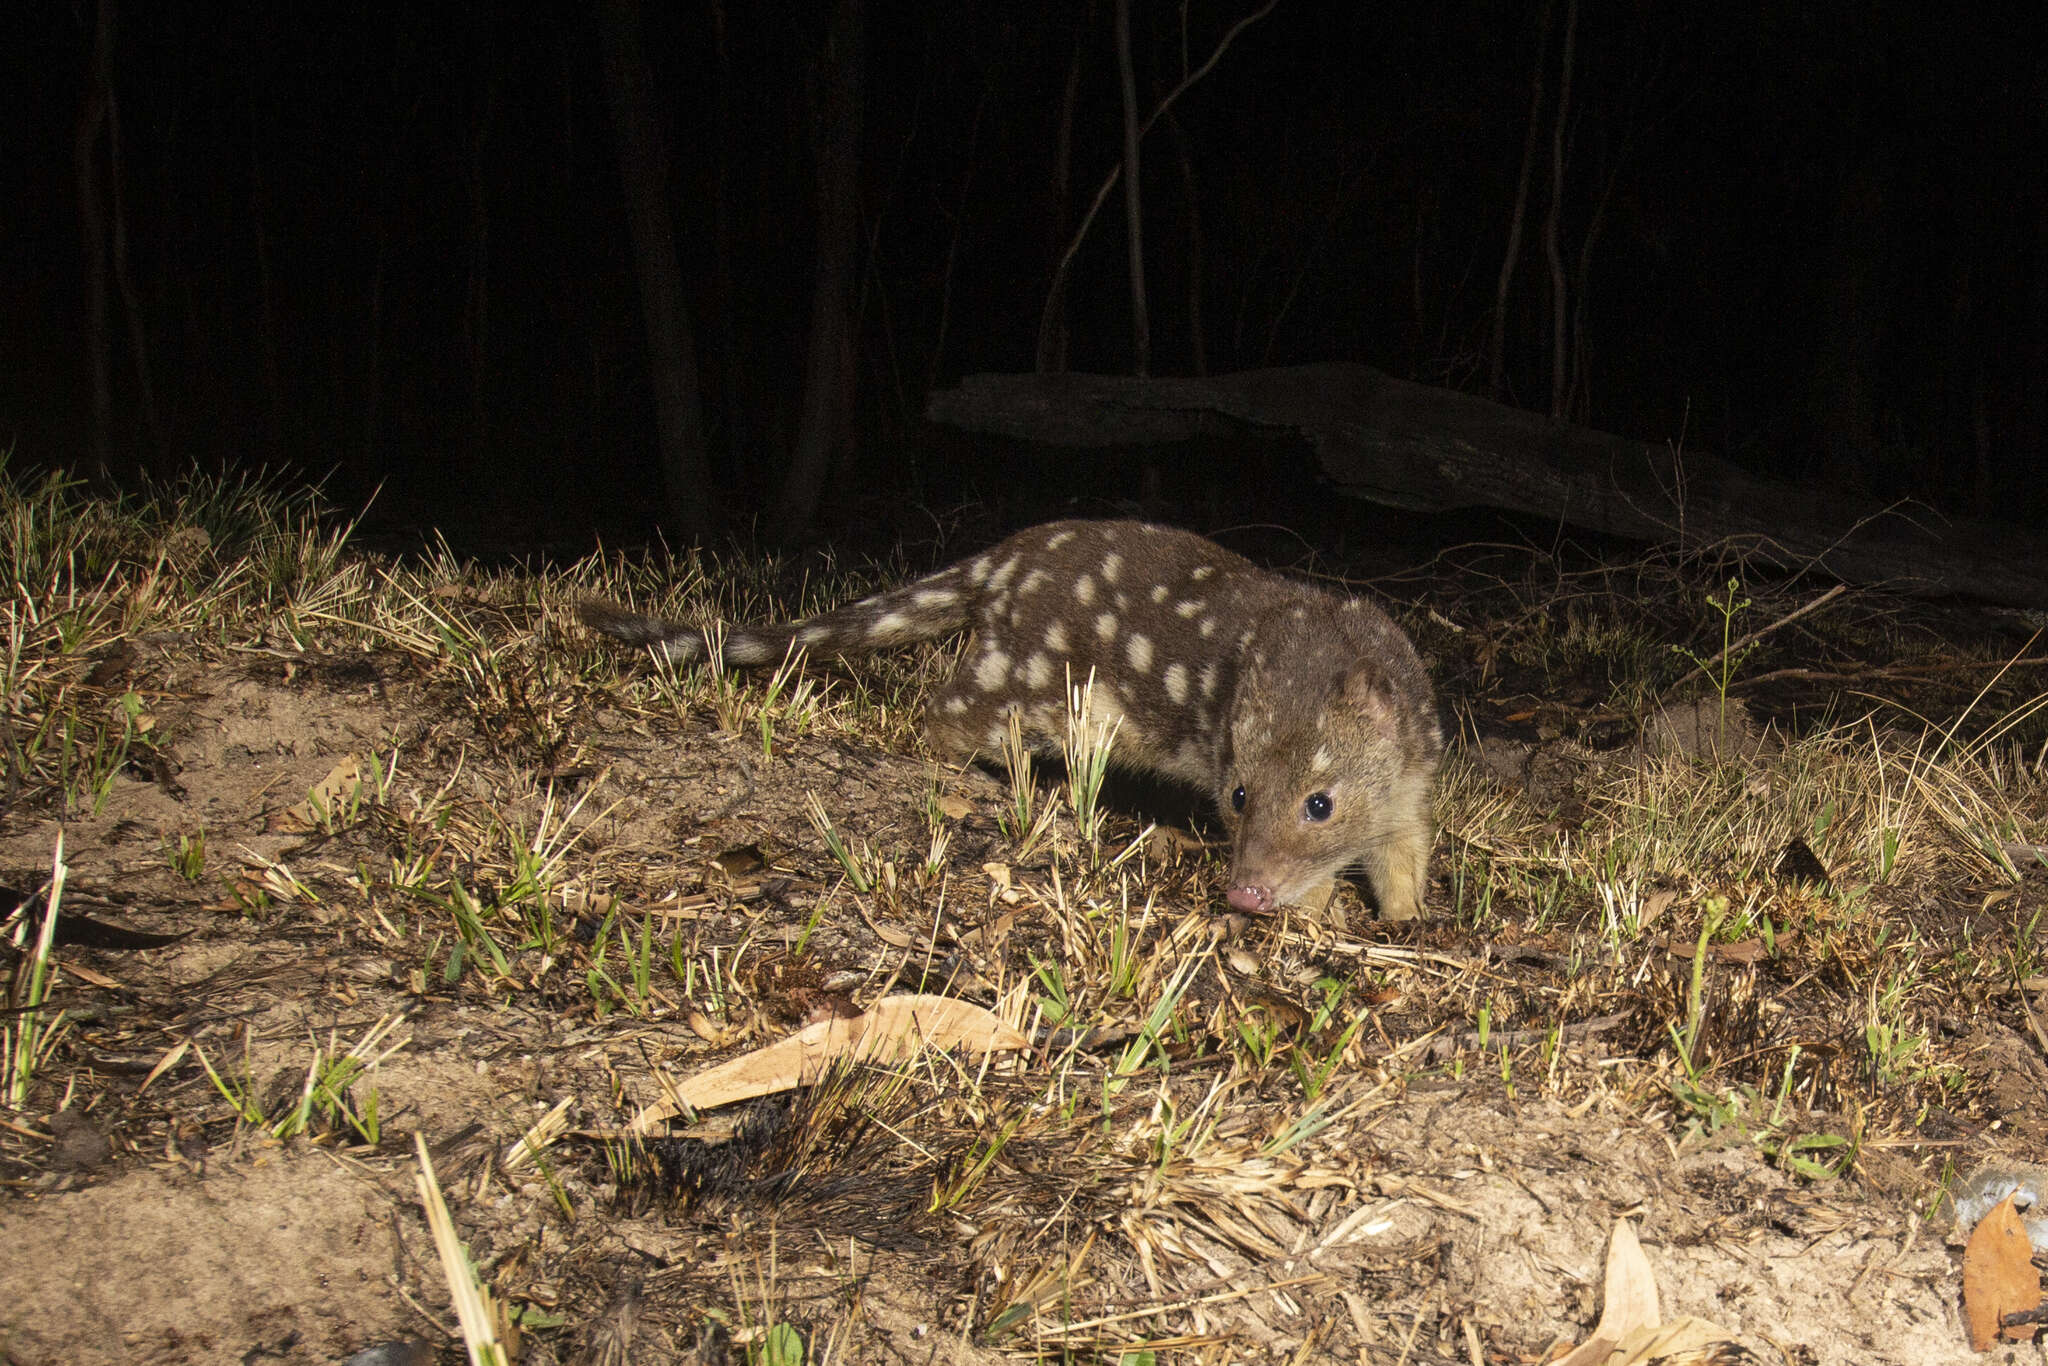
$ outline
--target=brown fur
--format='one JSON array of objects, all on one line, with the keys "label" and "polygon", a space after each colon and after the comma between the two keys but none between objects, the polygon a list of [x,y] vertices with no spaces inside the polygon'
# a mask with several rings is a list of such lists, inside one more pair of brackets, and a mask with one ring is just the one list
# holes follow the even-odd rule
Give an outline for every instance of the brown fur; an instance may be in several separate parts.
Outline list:
[{"label": "brown fur", "polygon": [[[930,703],[926,729],[934,748],[951,759],[997,754],[1012,711],[1034,743],[1055,748],[1066,731],[1067,688],[1095,673],[1094,716],[1119,722],[1112,754],[1116,763],[1193,784],[1212,798],[1235,836],[1227,899],[1242,911],[1321,901],[1344,868],[1362,867],[1388,919],[1420,915],[1431,839],[1430,795],[1443,746],[1429,681],[1412,643],[1376,604],[1275,575],[1192,533],[1136,522],[1066,521],[1027,529],[973,558],[898,588],[797,623],[731,628],[724,637],[723,662],[735,666],[778,663],[794,648],[841,657],[973,629],[958,671]],[[599,602],[579,609],[586,625],[624,642],[658,647],[682,663],[704,658],[704,633]]]}]

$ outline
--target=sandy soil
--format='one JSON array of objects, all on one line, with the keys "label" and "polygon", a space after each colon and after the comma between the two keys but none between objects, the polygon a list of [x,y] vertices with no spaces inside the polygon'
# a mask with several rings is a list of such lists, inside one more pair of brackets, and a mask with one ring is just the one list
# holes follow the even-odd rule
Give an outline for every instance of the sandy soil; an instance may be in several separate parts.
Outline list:
[{"label": "sandy soil", "polygon": [[[820,1000],[874,990],[878,972],[1009,916],[1010,962],[1060,952],[1029,898],[1008,906],[973,874],[999,852],[996,782],[970,774],[952,860],[961,882],[944,920],[875,925],[838,897],[801,956],[791,946],[834,874],[802,812],[807,791],[876,849],[922,851],[929,765],[822,737],[788,739],[772,760],[703,721],[656,727],[596,703],[577,713],[559,785],[612,812],[568,847],[564,878],[602,862],[560,907],[588,936],[608,898],[657,911],[701,946],[746,944],[753,998],[708,1042],[674,981],[646,1018],[594,1014],[580,975],[515,964],[525,990],[445,978],[447,915],[375,888],[402,844],[402,812],[439,792],[534,831],[547,808],[540,764],[494,738],[437,680],[395,655],[316,661],[152,655],[136,665],[174,770],[122,775],[101,808],[62,823],[69,913],[177,939],[147,949],[65,944],[61,998],[76,1020],[28,1114],[7,1129],[0,1212],[0,1359],[26,1366],[126,1362],[332,1362],[374,1345],[419,1339],[445,1362],[462,1355],[413,1185],[412,1133],[432,1144],[460,1228],[489,1284],[531,1314],[523,1361],[597,1360],[623,1340],[630,1361],[740,1361],[766,1307],[804,1332],[815,1362],[1026,1360],[1045,1340],[989,1333],[991,1312],[1034,1272],[1080,1259],[1066,1321],[1109,1319],[1171,1361],[1526,1361],[1586,1335],[1599,1315],[1602,1259],[1618,1218],[1638,1226],[1667,1311],[1711,1319],[1762,1361],[1863,1364],[1964,1362],[1956,1252],[1944,1221],[1920,1225],[1940,1174],[1998,1150],[2038,1159],[2041,1059],[1990,1011],[1956,1026],[1986,1106],[1946,1131],[1893,1129],[1848,1181],[1795,1180],[1739,1139],[1688,1141],[1654,1093],[1653,1040],[1595,1034],[1505,1078],[1496,1058],[1420,1071],[1397,1050],[1449,1021],[1406,1014],[1396,968],[1369,1065],[1332,1083],[1329,1127],[1269,1162],[1270,1123],[1303,1107],[1281,1084],[1212,1107],[1218,1131],[1188,1160],[1117,1149],[1168,1093],[1148,1079],[1109,1123],[1032,1118],[970,1206],[931,1212],[934,1175],[972,1146],[978,1117],[942,1086],[897,1103],[886,1135],[767,1105],[752,1112],[767,1137],[695,1201],[620,1192],[597,1142],[565,1140],[546,1173],[503,1171],[505,1148],[559,1100],[579,1127],[609,1126],[655,1094],[650,1059],[684,1071],[780,1034]],[[273,1140],[241,1127],[191,1053],[142,1087],[152,1068],[187,1039],[273,1097],[293,1095],[315,1043],[352,1039],[395,1010],[412,1042],[376,1069],[382,1141]],[[391,819],[317,836],[281,816],[346,756],[399,752]],[[0,884],[30,892],[46,878],[60,825],[46,813],[12,810],[0,823]],[[1452,926],[1369,929],[1367,940],[1472,956]],[[210,857],[196,883],[173,874],[164,842],[204,828]],[[1220,1074],[1195,1057],[1174,1079],[1176,1105],[1192,1107]],[[1341,942],[1304,961],[1343,968]]]}]

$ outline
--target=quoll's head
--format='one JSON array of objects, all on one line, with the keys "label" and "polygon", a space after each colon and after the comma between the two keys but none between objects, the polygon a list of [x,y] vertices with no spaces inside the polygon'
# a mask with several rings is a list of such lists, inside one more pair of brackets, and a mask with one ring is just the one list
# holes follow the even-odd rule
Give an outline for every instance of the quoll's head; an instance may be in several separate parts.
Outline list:
[{"label": "quoll's head", "polygon": [[1232,719],[1230,752],[1216,804],[1234,834],[1227,898],[1233,909],[1257,913],[1296,902],[1352,865],[1377,833],[1390,797],[1405,768],[1396,698],[1378,672],[1361,663],[1317,683],[1254,668],[1247,672]]}]

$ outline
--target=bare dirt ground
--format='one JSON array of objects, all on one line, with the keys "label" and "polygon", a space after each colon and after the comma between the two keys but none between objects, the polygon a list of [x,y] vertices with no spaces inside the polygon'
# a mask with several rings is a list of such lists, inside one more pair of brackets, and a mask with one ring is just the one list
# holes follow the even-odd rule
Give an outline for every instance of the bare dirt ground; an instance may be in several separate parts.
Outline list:
[{"label": "bare dirt ground", "polygon": [[[1349,891],[1338,923],[1216,917],[1215,861],[1187,840],[1139,837],[1141,812],[1119,807],[1094,864],[1057,839],[1020,855],[1000,776],[937,772],[906,739],[915,697],[881,686],[863,736],[826,723],[761,735],[589,681],[601,652],[558,628],[560,606],[479,608],[498,672],[403,651],[136,639],[94,686],[147,702],[148,736],[94,804],[15,803],[0,816],[0,885],[32,895],[63,848],[59,1005],[72,1021],[19,1109],[0,1113],[0,1360],[17,1363],[329,1362],[400,1340],[384,1361],[463,1359],[414,1183],[413,1134],[424,1136],[482,1280],[522,1320],[519,1361],[1533,1362],[1591,1332],[1616,1220],[1638,1228],[1668,1316],[1699,1315],[1760,1361],[1941,1363],[1968,1360],[1944,1181],[1988,1156],[2044,1158],[2044,1044],[2026,1014],[2044,869],[1996,878],[1919,840],[1925,875],[1834,894],[1791,876],[1671,854],[1626,940],[1603,940],[1586,911],[1544,907],[1548,870],[1625,807],[1638,729],[1548,697],[1539,717],[1463,642],[1428,646],[1482,736],[1453,759],[1426,924],[1381,927]],[[617,1127],[677,1076],[893,990],[943,991],[993,1006],[1045,1001],[1059,980],[1074,1003],[1072,1030],[1012,1009],[1039,1044],[1032,1054],[839,1078],[798,1098],[754,1101],[650,1147],[623,1181]],[[274,1135],[316,1059],[395,1015],[403,1041],[351,1090],[358,1115],[374,1091],[376,1141],[330,1114],[289,1139]],[[1775,918],[1776,933],[1715,944],[1694,976],[1702,906],[1717,894]],[[1731,846],[1809,837],[1838,888],[1868,833],[1820,835],[1803,824],[1725,834]],[[872,894],[855,893],[806,811],[812,793],[844,838],[889,868]],[[377,760],[379,775],[344,812],[301,805],[342,763]],[[537,1166],[507,1167],[509,1146],[560,1103],[573,1130]],[[1786,760],[1734,760],[1730,802],[1769,806]],[[1673,1060],[1690,990],[1702,1000],[1692,1072]],[[1170,973],[1187,964],[1169,1028],[1144,1031]],[[204,833],[204,867],[177,869],[178,840]],[[808,1357],[778,1357],[773,1325],[794,1326]],[[92,922],[167,939],[95,941]],[[1959,954],[2003,968],[1934,973]],[[927,859],[938,804],[951,842]],[[1477,902],[1481,854],[1499,902]]]}]

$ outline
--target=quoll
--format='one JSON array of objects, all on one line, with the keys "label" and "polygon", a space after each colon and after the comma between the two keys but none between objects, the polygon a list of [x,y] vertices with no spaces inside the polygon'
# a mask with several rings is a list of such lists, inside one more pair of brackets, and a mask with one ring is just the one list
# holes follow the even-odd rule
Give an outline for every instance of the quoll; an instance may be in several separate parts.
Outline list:
[{"label": "quoll", "polygon": [[[722,662],[735,667],[780,663],[794,646],[817,656],[848,656],[972,630],[957,670],[929,705],[925,730],[934,749],[951,760],[998,754],[1012,711],[1035,748],[1056,747],[1067,727],[1067,686],[1094,674],[1090,722],[1117,723],[1112,762],[1194,785],[1212,798],[1234,837],[1226,900],[1239,911],[1264,912],[1288,903],[1320,907],[1345,869],[1362,868],[1385,919],[1420,916],[1432,837],[1429,803],[1444,744],[1427,673],[1410,639],[1376,604],[1272,573],[1194,533],[1140,522],[1071,520],[1024,529],[983,553],[900,587],[796,623],[732,627],[723,635]],[[678,663],[700,662],[707,653],[703,630],[587,601],[578,614],[591,629],[626,643],[658,647]]]}]

